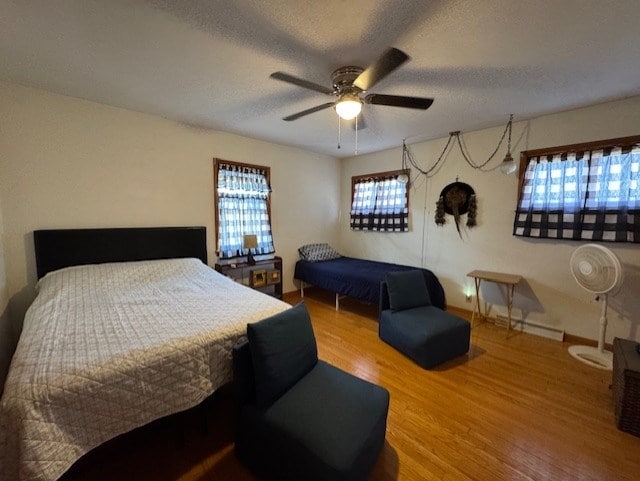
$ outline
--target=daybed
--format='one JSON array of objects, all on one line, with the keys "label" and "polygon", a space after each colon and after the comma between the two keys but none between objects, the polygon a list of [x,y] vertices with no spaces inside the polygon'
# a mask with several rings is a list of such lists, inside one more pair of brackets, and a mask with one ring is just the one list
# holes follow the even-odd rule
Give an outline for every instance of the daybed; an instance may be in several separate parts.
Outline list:
[{"label": "daybed", "polygon": [[[336,299],[336,309],[339,309],[339,296],[348,296],[369,302],[375,305],[379,305],[380,295],[380,283],[384,281],[388,272],[397,271],[415,270],[415,267],[341,256],[333,259],[312,262],[312,261],[302,259],[297,262],[295,268],[294,278],[301,281],[301,295],[304,296],[304,283],[325,289],[335,293]],[[445,294],[443,288],[435,274],[429,270],[422,268],[427,286],[433,305],[442,309],[446,306]]]},{"label": "daybed", "polygon": [[9,370],[0,407],[0,480],[56,480],[81,456],[101,443],[159,418],[196,406],[232,377],[231,348],[245,335],[246,325],[287,309],[289,305],[236,283],[206,266],[206,234],[203,228],[36,231],[35,240],[39,277],[38,294],[25,317],[23,330]]}]

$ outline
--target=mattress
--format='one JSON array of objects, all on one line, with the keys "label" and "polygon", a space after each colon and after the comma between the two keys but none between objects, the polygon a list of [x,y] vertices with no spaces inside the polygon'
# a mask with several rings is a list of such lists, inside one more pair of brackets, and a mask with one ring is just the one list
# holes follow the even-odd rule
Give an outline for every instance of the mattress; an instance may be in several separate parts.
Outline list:
[{"label": "mattress", "polygon": [[[347,257],[341,257],[336,259],[314,262],[300,260],[296,263],[294,277],[305,282],[339,294],[352,297],[373,303],[378,305],[380,297],[380,283],[386,279],[387,272],[419,269],[415,267],[381,262]],[[435,274],[427,269],[420,269],[426,273],[425,278],[431,299],[433,305],[442,309],[446,307],[445,294],[443,288]]]},{"label": "mattress", "polygon": [[47,274],[38,284],[38,295],[26,314],[23,330],[11,364],[0,405],[0,480],[55,480],[85,453],[109,439],[160,418],[195,406],[232,378],[231,349],[246,333],[246,325],[289,308],[288,304],[236,283],[195,259],[173,259],[70,267]]}]

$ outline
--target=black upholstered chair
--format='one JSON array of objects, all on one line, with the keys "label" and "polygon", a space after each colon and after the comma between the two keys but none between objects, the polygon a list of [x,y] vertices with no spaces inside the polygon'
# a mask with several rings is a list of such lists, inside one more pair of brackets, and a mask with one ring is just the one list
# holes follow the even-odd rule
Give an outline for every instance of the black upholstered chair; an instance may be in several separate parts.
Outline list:
[{"label": "black upholstered chair", "polygon": [[379,330],[379,337],[424,368],[429,369],[468,352],[470,343],[470,322],[432,305],[422,272],[418,270],[411,271],[393,272],[388,273],[386,282],[381,283]]},{"label": "black upholstered chair", "polygon": [[318,359],[315,339],[306,307],[302,302],[295,307],[257,323],[248,325],[247,333],[248,341],[234,348],[233,363],[237,413],[236,454],[243,463],[263,479],[283,481],[354,481],[365,480],[374,464],[384,443],[389,399],[388,390],[351,375]]}]

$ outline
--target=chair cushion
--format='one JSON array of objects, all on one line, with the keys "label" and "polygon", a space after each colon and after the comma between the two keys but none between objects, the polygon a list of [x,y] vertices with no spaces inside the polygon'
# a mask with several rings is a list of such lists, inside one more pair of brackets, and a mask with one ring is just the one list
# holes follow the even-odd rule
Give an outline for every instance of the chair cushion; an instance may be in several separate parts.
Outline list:
[{"label": "chair cushion", "polygon": [[245,406],[241,431],[243,435],[238,444],[241,451],[247,449],[260,458],[252,462],[266,479],[320,481],[364,481],[372,468],[384,442],[389,401],[389,394],[387,390],[356,377],[320,360],[313,369],[265,411],[251,405]]},{"label": "chair cushion", "polygon": [[432,305],[422,270],[410,270],[408,271],[395,271],[387,273],[386,279],[390,305],[392,311],[399,311],[412,308]]},{"label": "chair cushion", "polygon": [[304,303],[300,303],[290,309],[253,324],[248,324],[247,331],[255,378],[257,405],[264,407],[268,406],[312,369],[318,361],[316,343],[309,315]]},{"label": "chair cushion", "polygon": [[468,321],[433,306],[425,306],[397,312],[390,310],[381,311],[379,326],[379,335],[381,339],[391,345],[423,367],[428,369],[449,360],[466,353],[469,349],[470,341],[470,325]]}]

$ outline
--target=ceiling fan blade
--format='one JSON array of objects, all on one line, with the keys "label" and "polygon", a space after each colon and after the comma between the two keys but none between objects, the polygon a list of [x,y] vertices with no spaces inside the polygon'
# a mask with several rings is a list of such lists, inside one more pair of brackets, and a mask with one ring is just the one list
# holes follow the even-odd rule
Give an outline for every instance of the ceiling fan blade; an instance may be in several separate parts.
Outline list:
[{"label": "ceiling fan blade", "polygon": [[333,94],[333,90],[329,88],[320,85],[303,79],[298,78],[282,72],[275,72],[270,75],[271,78],[285,82],[293,84],[300,87],[316,91],[321,93],[328,94]]},{"label": "ceiling fan blade", "polygon": [[335,102],[329,102],[294,114],[293,114],[283,118],[283,120],[288,121],[292,121],[304,116],[320,111],[333,106]]},{"label": "ceiling fan blade", "polygon": [[356,78],[353,85],[363,91],[367,91],[401,65],[409,59],[408,55],[398,49],[390,48],[379,58]]},{"label": "ceiling fan blade", "polygon": [[370,94],[365,97],[365,103],[370,104],[391,106],[425,110],[429,108],[435,99],[429,98],[402,96],[378,94]]}]

